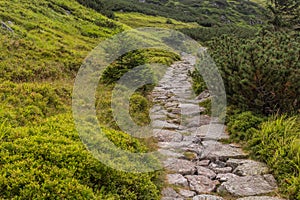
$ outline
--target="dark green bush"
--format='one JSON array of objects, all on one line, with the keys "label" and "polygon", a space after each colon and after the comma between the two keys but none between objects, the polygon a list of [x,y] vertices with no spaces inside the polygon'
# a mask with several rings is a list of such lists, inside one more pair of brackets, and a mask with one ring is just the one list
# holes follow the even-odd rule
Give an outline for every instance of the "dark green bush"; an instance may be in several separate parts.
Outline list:
[{"label": "dark green bush", "polygon": [[229,120],[228,126],[228,130],[230,134],[230,138],[234,140],[235,141],[247,141],[252,138],[252,129],[255,129],[259,127],[260,125],[264,120],[263,118],[253,115],[253,113],[248,111],[249,112],[244,112],[231,116]]},{"label": "dark green bush", "polygon": [[243,110],[247,110],[266,115],[277,113],[296,113],[300,108],[300,69],[299,54],[300,44],[299,37],[294,37],[286,33],[271,33],[267,31],[263,31],[254,39],[240,39],[226,36],[216,39],[209,43],[210,52],[220,70],[228,97],[228,101],[231,105],[235,105]]}]

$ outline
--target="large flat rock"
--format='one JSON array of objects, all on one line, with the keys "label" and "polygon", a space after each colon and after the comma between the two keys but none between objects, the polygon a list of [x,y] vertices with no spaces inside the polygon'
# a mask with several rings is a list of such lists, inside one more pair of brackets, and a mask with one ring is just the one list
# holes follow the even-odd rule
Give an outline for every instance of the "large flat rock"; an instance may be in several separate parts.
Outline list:
[{"label": "large flat rock", "polygon": [[203,141],[202,143],[204,147],[204,151],[203,151],[201,156],[200,157],[201,159],[218,160],[226,160],[230,158],[245,158],[248,156],[247,154],[243,152],[241,148],[237,148],[233,147],[228,144],[223,144],[219,142],[215,141]]},{"label": "large flat rock", "polygon": [[255,196],[251,197],[248,197],[236,199],[239,200],[284,200],[284,199],[276,197],[262,196]]},{"label": "large flat rock", "polygon": [[204,125],[198,128],[195,134],[196,135],[206,140],[213,140],[228,139],[229,137],[225,132],[225,128],[226,128],[223,124],[211,123],[207,125]]},{"label": "large flat rock", "polygon": [[185,178],[180,174],[168,174],[167,177],[168,183],[171,184],[181,186],[187,187],[188,186],[188,182],[186,178]]},{"label": "large flat rock", "polygon": [[208,177],[199,175],[188,175],[184,177],[188,180],[190,188],[190,189],[198,193],[198,194],[209,193],[215,190],[216,186],[220,183],[218,181],[209,179]]},{"label": "large flat rock", "polygon": [[197,174],[200,175],[205,176],[211,179],[214,179],[216,177],[216,173],[213,171],[205,167],[201,166],[196,166],[197,170]]},{"label": "large flat rock", "polygon": [[152,126],[153,128],[164,129],[178,129],[179,127],[178,125],[169,123],[165,121],[159,120],[155,120],[152,122]]},{"label": "large flat rock", "polygon": [[192,200],[223,200],[223,198],[221,197],[216,196],[212,195],[197,195],[199,196],[195,196]]},{"label": "large flat rock", "polygon": [[271,181],[267,179],[263,176],[258,175],[254,176],[249,176],[241,177],[237,176],[229,179],[227,182],[222,183],[222,185],[218,188],[218,192],[221,194],[228,194],[241,197],[250,196],[262,195],[267,194],[273,192],[276,188],[276,187],[273,182],[269,182]]},{"label": "large flat rock", "polygon": [[172,158],[170,158],[165,161],[164,160],[164,165],[166,168],[168,170],[172,172],[178,173],[184,175],[191,175],[195,174],[196,170],[195,164],[192,162],[187,160]]},{"label": "large flat rock", "polygon": [[259,162],[251,160],[237,159],[230,159],[226,162],[227,164],[227,165],[232,167],[236,169],[232,172],[240,176],[244,176],[259,175],[268,174],[269,170],[266,164]]},{"label": "large flat rock", "polygon": [[159,139],[158,140],[158,141],[163,142],[178,142],[182,141],[183,137],[181,134],[175,131],[166,130],[160,129],[155,129],[153,130],[155,138]]}]

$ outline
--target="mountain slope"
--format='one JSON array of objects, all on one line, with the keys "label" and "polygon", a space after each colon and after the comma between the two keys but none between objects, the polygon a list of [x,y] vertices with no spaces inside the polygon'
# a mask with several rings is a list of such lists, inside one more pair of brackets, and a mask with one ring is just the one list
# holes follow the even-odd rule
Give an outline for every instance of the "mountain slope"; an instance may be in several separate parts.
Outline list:
[{"label": "mountain slope", "polygon": [[[121,31],[126,27],[121,24],[113,21],[90,9],[89,10],[74,1],[27,1],[13,1],[15,2],[0,1],[0,20],[12,29],[14,33],[7,31],[0,35],[1,39],[1,50],[0,55],[3,61],[0,63],[1,73],[0,77],[5,77],[6,80],[23,81],[29,81],[45,79],[49,78],[54,79],[67,76],[76,72],[82,60],[91,49],[100,41],[116,33]],[[22,62],[17,62],[22,59]]]},{"label": "mountain slope", "polygon": [[[131,174],[112,169],[95,159],[86,149],[79,137],[74,124],[70,105],[73,80],[83,60],[92,49],[97,46],[99,42],[129,27],[102,15],[81,5],[74,0],[30,0],[10,1],[0,0],[0,126],[0,199],[159,199],[158,173],[136,174]],[[108,127],[103,130],[108,138],[123,150],[145,152],[148,148],[143,142],[130,137],[125,133]],[[111,92],[111,88],[103,85],[101,91],[102,97],[107,100]],[[100,111],[109,113],[109,108]],[[101,106],[104,102],[97,102]]]},{"label": "mountain slope", "polygon": [[[243,0],[210,0],[212,1],[204,0],[155,0],[121,0],[111,1],[107,0],[95,1],[90,0],[86,1],[78,0],[80,2],[93,8],[98,8],[96,2],[113,11],[132,12],[138,12],[153,15],[157,15],[171,18],[182,21],[191,22],[198,22],[198,24],[209,27],[214,26],[221,26],[227,24],[259,25],[266,19],[265,14],[265,9],[255,2]],[[89,2],[94,2],[93,4]],[[97,9],[101,12],[101,10]]]}]

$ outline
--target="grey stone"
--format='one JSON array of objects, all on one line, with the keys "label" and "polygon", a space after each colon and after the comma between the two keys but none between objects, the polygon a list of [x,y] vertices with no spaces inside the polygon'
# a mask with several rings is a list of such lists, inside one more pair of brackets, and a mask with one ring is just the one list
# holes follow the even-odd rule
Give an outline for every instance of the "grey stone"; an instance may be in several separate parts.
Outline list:
[{"label": "grey stone", "polygon": [[187,148],[194,143],[190,142],[191,141],[182,141],[180,142],[159,142],[158,145],[160,148],[169,149],[177,149],[175,150],[181,149],[185,147]]},{"label": "grey stone", "polygon": [[210,97],[210,94],[208,90],[203,91],[200,95],[199,94],[196,98],[197,100],[206,99]]},{"label": "grey stone", "polygon": [[182,141],[183,137],[181,134],[175,131],[166,130],[160,129],[156,129],[152,132],[154,132],[154,136],[159,140],[157,141],[164,142],[178,142]]},{"label": "grey stone", "polygon": [[197,170],[197,174],[200,175],[206,176],[207,177],[211,179],[214,179],[216,177],[216,173],[213,171],[207,168],[200,166],[196,166]]},{"label": "grey stone", "polygon": [[168,158],[170,157],[179,158],[184,158],[184,155],[183,154],[168,150],[164,149],[159,149],[158,152],[164,156]]},{"label": "grey stone", "polygon": [[238,176],[236,175],[231,173],[228,173],[224,174],[218,174],[216,177],[216,179],[220,181],[220,182],[224,182],[230,180],[228,179],[232,179]]},{"label": "grey stone", "polygon": [[254,196],[250,197],[246,197],[237,199],[238,200],[284,200],[284,199],[276,197],[264,196]]},{"label": "grey stone", "polygon": [[171,184],[175,185],[184,186],[184,187],[188,186],[188,182],[186,178],[185,178],[180,174],[168,174],[167,177],[168,183]]},{"label": "grey stone", "polygon": [[199,196],[195,196],[192,200],[223,200],[223,198],[221,197],[216,196],[212,195],[197,195]]},{"label": "grey stone", "polygon": [[152,127],[156,128],[171,129],[177,129],[178,127],[178,125],[172,124],[165,121],[157,120],[156,120],[152,122]]},{"label": "grey stone", "polygon": [[232,172],[240,176],[244,176],[259,175],[267,174],[269,171],[269,170],[266,164],[259,162],[251,160],[235,159],[229,159],[227,162],[226,161],[227,165],[232,167],[236,169]]},{"label": "grey stone", "polygon": [[202,161],[199,161],[198,160],[197,165],[202,166],[208,166],[209,165],[211,161],[209,160],[200,160]]},{"label": "grey stone", "polygon": [[200,113],[202,109],[200,109],[200,107],[196,104],[180,104],[181,112],[181,114],[186,115],[200,115]]},{"label": "grey stone", "polygon": [[188,179],[189,185],[191,190],[196,191],[198,194],[209,193],[215,190],[216,186],[220,183],[218,181],[214,180],[214,181],[209,179],[208,177],[199,175],[186,175],[188,176],[184,176]]},{"label": "grey stone", "polygon": [[222,124],[216,124],[210,123],[212,124],[204,125],[198,128],[196,133],[195,134],[202,138],[206,139],[207,140],[213,140],[228,139],[229,137],[225,132],[225,126]]},{"label": "grey stone", "polygon": [[166,189],[165,187],[162,191],[162,196],[167,197],[172,197],[176,198],[181,196],[172,188],[168,187]]},{"label": "grey stone", "polygon": [[164,162],[164,166],[165,166],[167,170],[177,173],[179,173],[183,175],[190,175],[195,174],[196,170],[195,165],[193,162],[186,160],[178,159],[174,158],[170,158],[165,161]]},{"label": "grey stone", "polygon": [[231,167],[227,167],[221,168],[218,167],[216,168],[211,169],[216,173],[218,174],[221,173],[221,174],[230,173],[232,172],[232,168]]},{"label": "grey stone", "polygon": [[267,194],[273,192],[276,188],[267,181],[263,176],[257,175],[255,176],[248,176],[242,177],[236,176],[238,177],[231,178],[226,182],[222,183],[222,185],[218,188],[218,192],[222,194],[224,193],[228,193],[234,196],[251,196]]},{"label": "grey stone", "polygon": [[223,144],[219,142],[215,141],[203,141],[202,143],[204,147],[204,150],[200,158],[202,159],[217,160],[226,160],[230,158],[246,158],[248,155],[241,150],[243,149],[238,148],[234,148],[227,144]]},{"label": "grey stone", "polygon": [[196,195],[196,193],[192,191],[183,189],[180,189],[179,192],[180,195],[186,198],[190,198]]}]

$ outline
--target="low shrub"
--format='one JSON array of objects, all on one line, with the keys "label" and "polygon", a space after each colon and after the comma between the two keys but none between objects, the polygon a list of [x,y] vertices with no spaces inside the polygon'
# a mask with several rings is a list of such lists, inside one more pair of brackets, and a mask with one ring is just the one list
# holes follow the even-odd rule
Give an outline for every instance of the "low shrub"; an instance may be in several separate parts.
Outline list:
[{"label": "low shrub", "polygon": [[272,118],[265,122],[256,130],[252,130],[252,136],[249,140],[248,144],[248,148],[253,156],[264,162],[269,166],[279,183],[281,192],[286,195],[290,199],[299,199],[300,195],[300,134],[299,117],[293,117],[279,116],[281,117]]},{"label": "low shrub", "polygon": [[[86,149],[80,140],[74,126],[71,114],[62,114],[46,119],[43,124],[18,128],[4,128],[0,124],[0,161],[1,165],[0,172],[0,197],[6,199],[109,199],[159,199],[159,191],[154,182],[157,178],[157,172],[149,173],[137,174],[118,171],[110,168],[93,157]],[[148,148],[137,140],[132,138],[127,134],[109,129],[103,129],[109,139],[119,147],[126,150],[136,152],[145,152]]]},{"label": "low shrub", "polygon": [[252,112],[248,111],[249,112],[244,112],[236,114],[230,117],[228,125],[228,131],[230,132],[230,136],[232,140],[237,141],[247,141],[252,138],[252,129],[255,129],[259,127],[259,125],[265,120],[261,117],[259,117],[253,114]]}]

